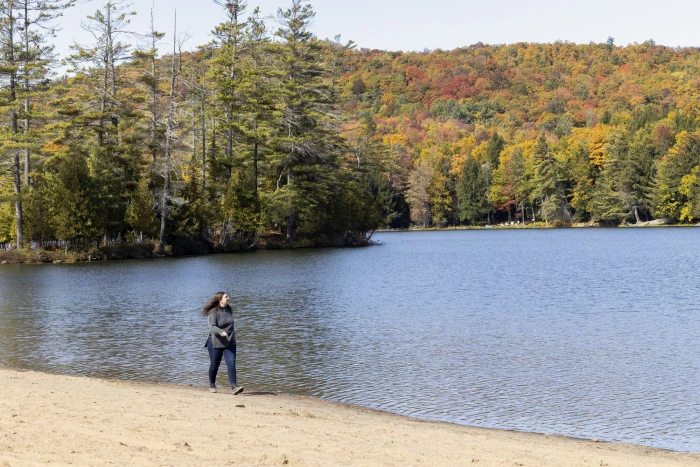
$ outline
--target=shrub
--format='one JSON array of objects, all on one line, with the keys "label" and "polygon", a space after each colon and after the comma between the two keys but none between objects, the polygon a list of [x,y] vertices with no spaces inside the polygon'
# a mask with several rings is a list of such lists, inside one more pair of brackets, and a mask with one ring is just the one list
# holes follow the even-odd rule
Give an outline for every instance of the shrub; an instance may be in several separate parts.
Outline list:
[{"label": "shrub", "polygon": [[12,264],[20,263],[26,261],[26,254],[23,252],[15,250],[8,251],[0,251],[0,263],[6,262]]}]

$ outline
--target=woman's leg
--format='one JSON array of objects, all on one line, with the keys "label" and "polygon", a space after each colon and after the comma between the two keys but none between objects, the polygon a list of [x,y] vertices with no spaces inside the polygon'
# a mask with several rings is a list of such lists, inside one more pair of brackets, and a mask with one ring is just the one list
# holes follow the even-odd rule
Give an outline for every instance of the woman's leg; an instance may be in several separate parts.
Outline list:
[{"label": "woman's leg", "polygon": [[222,358],[225,349],[220,349],[214,348],[211,337],[208,338],[207,344],[207,348],[209,352],[210,357],[209,378],[209,382],[211,386],[215,384],[218,371]]},{"label": "woman's leg", "polygon": [[227,367],[230,384],[232,388],[237,386],[236,363],[236,346],[235,344],[223,350],[223,356]]}]

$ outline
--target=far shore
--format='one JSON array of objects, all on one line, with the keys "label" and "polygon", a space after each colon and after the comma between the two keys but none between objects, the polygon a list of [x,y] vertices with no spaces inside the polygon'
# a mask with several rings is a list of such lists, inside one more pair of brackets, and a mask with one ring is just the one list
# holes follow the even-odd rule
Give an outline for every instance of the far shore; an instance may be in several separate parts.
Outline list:
[{"label": "far shore", "polygon": [[485,231],[496,230],[574,229],[646,228],[681,228],[700,227],[700,224],[668,224],[652,221],[639,224],[627,224],[616,226],[605,226],[582,223],[570,225],[548,225],[539,222],[528,224],[499,224],[480,226],[421,227],[412,227],[405,229],[379,229],[373,232],[364,242],[345,245],[326,243],[301,242],[291,247],[285,246],[281,243],[269,245],[263,248],[258,248],[236,251],[206,252],[198,252],[174,254],[170,253],[163,256],[158,256],[153,253],[154,245],[147,251],[139,244],[129,245],[125,244],[120,247],[106,247],[107,253],[102,253],[102,257],[94,257],[93,253],[82,251],[71,251],[34,249],[30,250],[0,250],[0,265],[13,264],[68,264],[90,262],[116,261],[136,259],[148,259],[204,256],[220,254],[245,253],[260,251],[269,251],[332,248],[353,248],[370,246],[380,243],[370,239],[375,233],[412,232],[442,232],[472,230],[481,230]]},{"label": "far shore", "polygon": [[3,395],[0,399],[0,466],[11,466],[47,464],[72,465],[181,465],[374,466],[434,465],[439,466],[626,466],[635,467],[700,465],[700,454],[674,452],[621,443],[608,443],[555,436],[476,428],[445,423],[423,421],[358,407],[309,398],[249,391],[239,396],[233,396],[223,390],[213,395],[206,388],[129,382],[49,374],[0,368],[0,383]]},{"label": "far shore", "polygon": [[237,253],[248,253],[261,251],[297,250],[310,249],[333,248],[356,248],[369,246],[373,243],[363,234],[348,234],[340,236],[323,235],[311,236],[298,236],[297,240],[288,245],[284,235],[280,232],[268,232],[263,235],[252,245],[235,245],[231,248],[224,248],[212,249],[202,245],[190,245],[190,248],[175,248],[171,245],[166,245],[165,254],[156,254],[157,242],[151,238],[138,243],[121,242],[104,245],[100,248],[80,249],[73,250],[34,248],[21,250],[13,249],[6,250],[0,247],[0,265],[11,264],[71,264],[76,263],[169,258],[178,257],[190,257]]},{"label": "far shore", "polygon": [[511,230],[544,229],[604,229],[627,228],[685,228],[700,227],[700,224],[657,224],[646,222],[639,224],[623,224],[615,226],[596,225],[592,225],[588,223],[577,223],[570,225],[548,225],[539,223],[521,224],[497,224],[480,226],[460,226],[438,227],[413,227],[402,229],[379,229],[375,231],[379,233],[404,232],[448,231],[473,230]]}]

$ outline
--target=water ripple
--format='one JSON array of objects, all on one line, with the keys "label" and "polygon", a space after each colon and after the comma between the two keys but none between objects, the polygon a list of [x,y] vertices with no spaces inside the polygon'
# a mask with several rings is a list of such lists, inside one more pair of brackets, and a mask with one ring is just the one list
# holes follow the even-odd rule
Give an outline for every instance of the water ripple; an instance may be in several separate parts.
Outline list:
[{"label": "water ripple", "polygon": [[236,318],[240,382],[255,389],[309,395],[427,419],[498,428],[631,442],[670,449],[700,451],[700,314],[696,297],[700,295],[700,229],[515,231],[379,234],[382,246],[365,249],[284,252],[77,265],[0,267],[0,365],[92,376],[199,385],[206,384],[205,323],[197,311],[213,292],[220,289],[231,291]]}]

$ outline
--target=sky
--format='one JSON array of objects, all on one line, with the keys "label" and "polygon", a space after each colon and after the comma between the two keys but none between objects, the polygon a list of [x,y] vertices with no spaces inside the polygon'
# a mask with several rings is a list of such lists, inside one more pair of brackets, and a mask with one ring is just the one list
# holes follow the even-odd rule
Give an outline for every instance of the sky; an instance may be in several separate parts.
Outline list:
[{"label": "sky", "polygon": [[[615,44],[622,45],[654,39],[657,44],[671,46],[700,46],[700,29],[696,26],[700,15],[700,1],[670,0],[665,2],[642,0],[588,0],[584,2],[529,0],[428,0],[314,0],[312,4],[317,14],[312,30],[320,38],[331,38],[340,33],[344,41],[351,39],[364,48],[389,50],[420,51],[427,49],[452,49],[477,43],[494,44],[521,42],[553,42],[559,40],[577,43],[604,42],[610,36],[615,37]],[[177,10],[179,29],[186,31],[191,38],[185,43],[185,49],[193,49],[210,41],[210,31],[222,19],[221,8],[212,0],[155,0],[155,28],[168,34],[162,45],[165,51],[173,26],[173,13]],[[107,0],[81,0],[80,4],[67,11],[59,22],[62,28],[53,41],[60,56],[67,55],[71,43],[89,43],[91,37],[80,27],[81,21]],[[132,0],[130,8],[138,13],[132,20],[132,30],[139,32],[147,32],[152,0]],[[287,0],[248,0],[248,9],[259,6],[263,15],[273,15],[279,6],[287,6]]]}]

